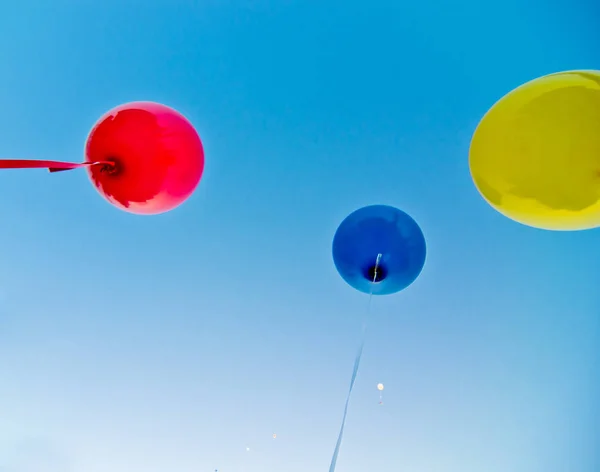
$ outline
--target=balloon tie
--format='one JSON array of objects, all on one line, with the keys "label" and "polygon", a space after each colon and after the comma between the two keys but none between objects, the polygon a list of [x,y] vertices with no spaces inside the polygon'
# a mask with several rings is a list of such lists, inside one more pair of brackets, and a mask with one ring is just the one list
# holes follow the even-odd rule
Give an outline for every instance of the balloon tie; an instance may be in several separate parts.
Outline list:
[{"label": "balloon tie", "polygon": [[374,274],[369,295],[366,313],[363,319],[361,337],[361,341],[356,355],[348,393],[346,399],[344,411],[341,425],[329,470],[329,472],[335,472],[336,465],[342,440],[345,426],[349,403],[357,375],[359,368],[366,339],[368,323],[370,316],[374,285],[377,279],[377,274],[382,254],[378,254],[376,260],[374,270]]}]

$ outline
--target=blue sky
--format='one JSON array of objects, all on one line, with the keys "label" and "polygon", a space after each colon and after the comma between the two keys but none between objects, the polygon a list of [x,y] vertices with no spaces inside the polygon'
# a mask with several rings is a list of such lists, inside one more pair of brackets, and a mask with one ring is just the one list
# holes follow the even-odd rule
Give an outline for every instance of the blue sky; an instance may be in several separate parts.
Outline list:
[{"label": "blue sky", "polygon": [[[113,106],[132,100],[161,101],[183,112],[198,129],[207,151],[205,174],[196,194],[181,208],[157,217],[138,217],[113,209],[96,193],[84,172],[5,171],[0,174],[0,211],[2,215],[0,281],[0,471],[5,472],[214,472],[249,472],[327,470],[336,437],[367,297],[349,288],[335,272],[330,251],[334,230],[346,215],[365,204],[384,203],[404,209],[420,223],[428,242],[428,259],[422,275],[405,293],[373,300],[373,320],[350,412],[337,471],[470,472],[597,472],[600,468],[600,365],[599,232],[547,233],[515,224],[488,208],[471,183],[467,161],[469,139],[480,117],[502,94],[539,75],[574,68],[598,69],[598,8],[590,0],[558,1],[447,2],[265,1],[23,1],[0,6],[0,128],[1,156],[81,161],[85,137],[97,118]],[[384,406],[378,405],[377,382],[385,383]]]}]

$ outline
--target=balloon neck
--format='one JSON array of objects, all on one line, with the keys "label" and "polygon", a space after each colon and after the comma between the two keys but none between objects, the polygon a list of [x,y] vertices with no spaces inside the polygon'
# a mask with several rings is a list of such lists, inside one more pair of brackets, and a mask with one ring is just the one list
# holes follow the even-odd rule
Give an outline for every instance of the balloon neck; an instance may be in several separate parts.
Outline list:
[{"label": "balloon neck", "polygon": [[113,176],[119,174],[122,169],[118,159],[110,157],[103,161],[98,163],[100,167],[100,172]]},{"label": "balloon neck", "polygon": [[373,283],[377,283],[382,281],[388,276],[387,271],[383,265],[377,263],[367,268],[363,275],[367,279]]}]

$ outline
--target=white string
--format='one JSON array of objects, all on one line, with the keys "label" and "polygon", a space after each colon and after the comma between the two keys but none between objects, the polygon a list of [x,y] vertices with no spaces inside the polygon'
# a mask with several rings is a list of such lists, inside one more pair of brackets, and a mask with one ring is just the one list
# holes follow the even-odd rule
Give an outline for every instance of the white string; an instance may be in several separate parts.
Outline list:
[{"label": "white string", "polygon": [[330,466],[329,472],[335,472],[336,465],[342,440],[348,409],[349,403],[359,368],[363,350],[366,339],[367,329],[371,311],[371,305],[373,294],[374,283],[376,282],[379,265],[382,254],[378,254],[376,259],[373,278],[366,312],[362,326],[361,340],[357,354],[355,358],[354,366],[349,389],[346,400],[341,426],[336,444]]}]

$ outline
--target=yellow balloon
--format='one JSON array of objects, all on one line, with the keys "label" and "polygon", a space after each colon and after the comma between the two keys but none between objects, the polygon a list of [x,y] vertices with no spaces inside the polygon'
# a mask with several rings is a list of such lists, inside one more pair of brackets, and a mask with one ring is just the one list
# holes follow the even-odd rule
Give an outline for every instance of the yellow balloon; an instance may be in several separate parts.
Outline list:
[{"label": "yellow balloon", "polygon": [[384,389],[383,383],[382,385],[380,382],[377,386],[377,387],[379,391],[383,391]]},{"label": "yellow balloon", "polygon": [[600,227],[600,71],[582,71],[556,73],[538,78],[519,87],[500,99],[485,115],[475,131],[470,146],[469,161],[472,178],[477,188],[487,202],[503,215],[528,226],[551,230],[580,230]]}]

